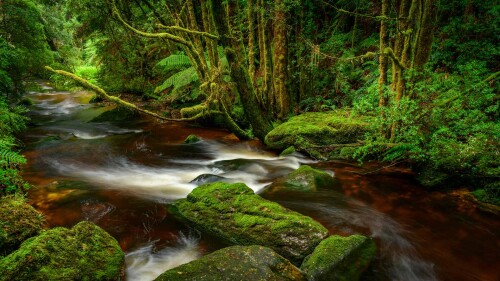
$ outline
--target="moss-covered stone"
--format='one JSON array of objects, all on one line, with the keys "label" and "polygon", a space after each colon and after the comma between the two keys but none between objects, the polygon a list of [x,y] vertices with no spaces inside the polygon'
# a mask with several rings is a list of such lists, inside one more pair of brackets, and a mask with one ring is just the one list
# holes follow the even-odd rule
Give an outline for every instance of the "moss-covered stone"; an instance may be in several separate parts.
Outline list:
[{"label": "moss-covered stone", "polygon": [[139,113],[137,112],[122,106],[117,106],[116,108],[106,111],[91,120],[90,122],[117,122],[128,121],[136,119],[139,115]]},{"label": "moss-covered stone", "polygon": [[328,233],[327,229],[311,218],[290,210],[276,203],[266,200],[255,194],[252,190],[242,183],[232,184],[218,182],[200,186],[194,189],[186,198],[174,201],[169,210],[179,218],[194,225],[201,230],[221,238],[232,244],[249,245],[260,245],[269,247],[296,264],[300,263]]},{"label": "moss-covered stone", "polygon": [[335,180],[329,173],[315,169],[307,165],[302,165],[300,168],[289,174],[285,176],[274,181],[266,190],[266,192],[275,192],[281,190],[306,191],[315,191],[319,188],[330,188],[338,184]]},{"label": "moss-covered stone", "polygon": [[363,138],[368,129],[368,123],[364,118],[358,117],[354,118],[346,111],[334,111],[332,112],[312,112],[293,117],[286,122],[278,126],[266,135],[265,142],[270,148],[275,149],[282,150],[292,146],[301,151],[304,151],[317,158],[324,158],[320,148],[334,145],[355,143]]},{"label": "moss-covered stone", "polygon": [[286,156],[292,154],[296,152],[296,150],[294,146],[289,146],[289,147],[282,151],[279,156]]},{"label": "moss-covered stone", "polygon": [[185,139],[183,143],[186,144],[190,144],[195,143],[201,141],[201,138],[196,135],[192,134],[190,135]]},{"label": "moss-covered stone", "polygon": [[309,280],[322,281],[354,281],[359,280],[360,276],[368,267],[376,252],[376,246],[372,239],[361,235],[354,235],[345,237],[334,235],[324,240],[319,244],[311,255],[306,258],[300,268],[307,274]]},{"label": "moss-covered stone", "polygon": [[276,280],[306,280],[304,274],[287,260],[270,249],[262,246],[232,246],[214,252],[199,259],[167,271],[158,277],[155,281],[182,281],[186,280],[209,281],[229,281],[238,280],[253,281]]},{"label": "moss-covered stone", "polygon": [[45,223],[43,216],[27,203],[23,197],[19,196],[8,196],[0,198],[0,256],[6,255],[18,248],[23,241],[38,234],[41,230]]},{"label": "moss-covered stone", "polygon": [[23,242],[19,249],[0,260],[0,280],[4,281],[23,280],[118,280],[123,276],[124,255],[116,240],[103,230],[91,222],[81,222],[71,229],[59,227],[48,230]]}]

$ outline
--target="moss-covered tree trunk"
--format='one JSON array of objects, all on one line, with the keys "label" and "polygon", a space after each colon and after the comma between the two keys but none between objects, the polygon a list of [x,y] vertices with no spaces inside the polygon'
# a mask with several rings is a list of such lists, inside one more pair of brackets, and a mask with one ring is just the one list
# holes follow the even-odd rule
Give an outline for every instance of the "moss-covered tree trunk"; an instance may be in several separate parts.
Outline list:
[{"label": "moss-covered tree trunk", "polygon": [[225,53],[230,66],[231,76],[238,90],[242,104],[244,108],[245,114],[252,127],[254,133],[257,138],[263,140],[272,127],[265,110],[262,110],[258,102],[254,86],[249,74],[246,53],[241,36],[236,22],[237,18],[237,0],[227,0],[227,10],[220,1],[213,1],[213,14],[216,15],[215,20],[220,38],[220,44],[225,47]]},{"label": "moss-covered tree trunk", "polygon": [[387,103],[385,87],[387,84],[388,59],[384,51],[388,46],[388,42],[389,36],[388,38],[387,20],[386,20],[388,12],[389,5],[388,0],[382,0],[382,10],[381,15],[383,18],[380,23],[380,27],[379,38],[380,41],[379,48],[380,53],[379,58],[379,78],[378,82],[379,100],[379,106],[382,107],[386,105]]},{"label": "moss-covered tree trunk", "polygon": [[277,107],[277,116],[281,119],[287,116],[290,110],[290,97],[286,88],[287,58],[287,46],[286,13],[286,8],[283,0],[275,0],[274,23],[274,50],[273,61],[274,65],[273,74],[274,91],[273,91]]},{"label": "moss-covered tree trunk", "polygon": [[[432,43],[435,18],[435,0],[401,0],[399,3],[397,27],[397,34],[395,39],[393,48],[395,57],[393,60],[393,79],[391,88],[395,94],[394,100],[397,106],[405,94],[406,89],[405,70],[413,68],[419,68],[425,64],[428,60],[430,55]],[[391,130],[391,143],[395,140],[398,122],[393,122]]]}]

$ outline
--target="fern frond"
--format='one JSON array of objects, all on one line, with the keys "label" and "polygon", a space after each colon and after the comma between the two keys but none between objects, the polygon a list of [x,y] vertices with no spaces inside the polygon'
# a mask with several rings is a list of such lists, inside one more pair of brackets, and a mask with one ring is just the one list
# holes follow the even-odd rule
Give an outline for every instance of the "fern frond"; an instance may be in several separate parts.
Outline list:
[{"label": "fern frond", "polygon": [[26,163],[26,159],[21,155],[16,152],[9,149],[0,149],[0,165],[5,165],[10,167],[21,164],[25,164]]},{"label": "fern frond", "polygon": [[168,78],[164,83],[156,88],[154,92],[156,94],[165,90],[171,87],[173,87],[172,92],[177,90],[194,82],[200,81],[194,68],[194,67],[190,67],[186,69],[176,73]]},{"label": "fern frond", "polygon": [[167,57],[163,59],[156,64],[156,66],[160,68],[164,71],[166,72],[170,71],[184,68],[192,66],[188,56],[187,56],[183,54],[175,54]]}]

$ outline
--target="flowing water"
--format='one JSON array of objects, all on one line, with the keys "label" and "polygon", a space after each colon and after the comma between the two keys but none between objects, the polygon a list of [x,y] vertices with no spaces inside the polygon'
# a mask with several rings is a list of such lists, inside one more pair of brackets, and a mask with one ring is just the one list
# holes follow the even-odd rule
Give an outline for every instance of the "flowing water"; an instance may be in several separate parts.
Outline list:
[{"label": "flowing water", "polygon": [[[89,105],[90,94],[55,91],[44,84],[45,90],[27,95],[36,102],[31,108],[32,127],[21,137],[27,146],[25,153],[29,163],[24,172],[25,178],[35,186],[28,195],[33,205],[45,215],[49,225],[70,227],[83,220],[93,221],[116,238],[126,253],[127,280],[152,280],[166,270],[195,259],[225,246],[220,240],[202,234],[178,222],[168,214],[164,204],[176,199],[184,197],[199,184],[215,180],[230,182],[243,182],[266,198],[315,218],[328,228],[330,232],[343,234],[360,233],[373,237],[379,246],[378,256],[366,276],[365,280],[500,280],[499,221],[497,217],[481,213],[467,202],[443,193],[426,191],[411,180],[411,173],[394,168],[380,173],[366,173],[376,167],[360,167],[344,163],[318,163],[298,154],[282,157],[264,149],[258,142],[238,142],[224,130],[200,128],[181,123],[161,123],[145,118],[124,123],[88,122],[93,118],[109,108]],[[264,187],[274,179],[298,168],[302,164],[309,164],[330,172],[337,178],[338,185],[313,193],[278,192],[266,193]],[[202,136],[203,141],[193,144],[181,144],[190,133]]]}]

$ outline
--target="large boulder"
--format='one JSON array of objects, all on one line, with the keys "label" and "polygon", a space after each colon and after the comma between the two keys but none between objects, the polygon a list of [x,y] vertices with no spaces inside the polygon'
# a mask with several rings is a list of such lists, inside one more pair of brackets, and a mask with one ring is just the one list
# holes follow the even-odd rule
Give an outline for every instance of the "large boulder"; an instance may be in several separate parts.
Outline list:
[{"label": "large boulder", "polygon": [[334,235],[324,240],[319,244],[311,255],[306,258],[300,268],[308,275],[308,280],[321,281],[354,281],[359,280],[360,276],[368,267],[376,252],[376,246],[372,239],[361,235],[354,235],[345,237]]},{"label": "large boulder", "polygon": [[315,169],[307,165],[302,165],[301,167],[289,174],[283,177],[276,179],[265,191],[271,193],[277,191],[283,190],[300,191],[315,191],[319,188],[328,188],[337,185],[336,181],[329,173]]},{"label": "large boulder", "polygon": [[265,140],[266,145],[273,149],[283,150],[293,145],[297,150],[306,152],[312,156],[321,159],[325,158],[322,149],[329,146],[337,146],[342,147],[342,144],[352,144],[362,140],[369,127],[369,122],[363,117],[352,117],[348,111],[339,111],[328,112],[313,112],[307,113],[293,117],[286,122],[278,126],[266,135]]},{"label": "large boulder", "polygon": [[169,270],[158,277],[155,281],[173,281],[180,280],[212,281],[216,280],[220,281],[247,280],[245,281],[282,280],[306,280],[305,275],[296,267],[287,260],[272,250],[268,248],[260,246],[231,246],[217,251],[191,262]]},{"label": "large boulder", "polygon": [[0,280],[11,281],[20,280],[119,280],[123,277],[124,261],[124,255],[116,240],[101,228],[90,222],[81,222],[71,229],[59,227],[44,231],[40,235],[30,238],[21,244],[20,248],[9,255],[0,260]]},{"label": "large boulder", "polygon": [[169,211],[182,220],[193,225],[199,229],[221,238],[232,244],[247,245],[260,245],[269,247],[298,265],[328,234],[328,230],[311,218],[290,210],[276,203],[264,199],[256,194],[244,184],[240,183],[232,184],[218,182],[200,186],[194,189],[186,198],[174,201],[170,206]]},{"label": "large boulder", "polygon": [[18,196],[6,196],[1,198],[0,199],[0,256],[6,255],[18,248],[23,241],[38,234],[42,229],[45,223],[44,217],[26,202],[25,198]]}]

